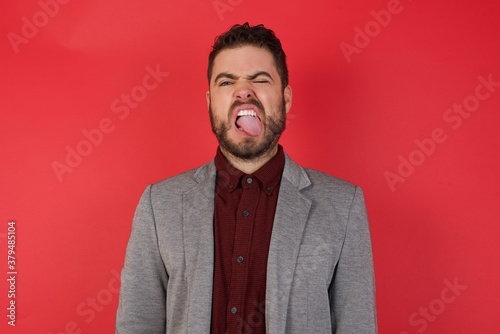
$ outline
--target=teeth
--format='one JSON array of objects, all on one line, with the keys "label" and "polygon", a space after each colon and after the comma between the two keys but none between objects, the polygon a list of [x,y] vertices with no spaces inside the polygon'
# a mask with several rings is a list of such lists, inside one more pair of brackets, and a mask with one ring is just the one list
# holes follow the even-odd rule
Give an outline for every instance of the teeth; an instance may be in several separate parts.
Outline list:
[{"label": "teeth", "polygon": [[237,116],[251,116],[256,117],[256,112],[252,110],[242,110],[238,112]]}]

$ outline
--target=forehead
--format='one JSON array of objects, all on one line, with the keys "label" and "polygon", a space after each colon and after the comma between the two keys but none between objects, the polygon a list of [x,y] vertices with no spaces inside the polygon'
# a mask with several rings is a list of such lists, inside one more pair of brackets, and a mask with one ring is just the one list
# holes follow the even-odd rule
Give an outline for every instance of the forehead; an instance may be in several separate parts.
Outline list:
[{"label": "forehead", "polygon": [[272,53],[264,47],[250,46],[244,46],[240,47],[221,50],[214,60],[212,77],[215,78],[219,73],[226,72],[238,75],[244,75],[254,73],[258,71],[265,71],[274,77],[278,77],[277,71]]}]

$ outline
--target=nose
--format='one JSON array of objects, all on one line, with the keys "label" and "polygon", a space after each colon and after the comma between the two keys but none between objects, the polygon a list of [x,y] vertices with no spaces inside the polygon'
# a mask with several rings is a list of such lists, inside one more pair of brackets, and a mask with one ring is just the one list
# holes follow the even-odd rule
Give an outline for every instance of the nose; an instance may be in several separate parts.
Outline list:
[{"label": "nose", "polygon": [[255,98],[255,94],[253,90],[251,88],[249,84],[243,83],[238,83],[235,90],[235,98],[239,100],[246,100],[250,99]]}]

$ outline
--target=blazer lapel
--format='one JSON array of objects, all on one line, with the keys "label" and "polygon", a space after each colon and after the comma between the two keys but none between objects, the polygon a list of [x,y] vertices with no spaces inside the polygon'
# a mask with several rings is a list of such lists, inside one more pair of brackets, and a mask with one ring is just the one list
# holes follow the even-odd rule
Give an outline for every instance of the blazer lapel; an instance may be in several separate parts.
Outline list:
[{"label": "blazer lapel", "polygon": [[183,224],[184,248],[186,260],[186,271],[188,310],[187,328],[189,333],[210,333],[213,276],[214,257],[213,220],[215,181],[216,170],[213,163],[209,163],[197,171],[194,177],[198,184],[183,195]]},{"label": "blazer lapel", "polygon": [[268,258],[266,290],[266,328],[268,333],[285,333],[287,311],[291,287],[303,232],[305,227],[311,205],[311,201],[304,196],[300,190],[310,185],[310,181],[303,169],[286,156],[285,166],[280,187]]}]

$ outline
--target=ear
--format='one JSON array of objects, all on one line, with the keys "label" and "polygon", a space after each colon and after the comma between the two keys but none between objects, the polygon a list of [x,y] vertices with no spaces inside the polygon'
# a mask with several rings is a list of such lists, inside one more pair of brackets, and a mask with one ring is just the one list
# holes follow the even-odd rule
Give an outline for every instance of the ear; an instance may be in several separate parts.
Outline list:
[{"label": "ear", "polygon": [[288,113],[291,107],[292,103],[292,90],[290,86],[286,86],[284,90],[283,95],[285,103],[285,107],[286,113]]},{"label": "ear", "polygon": [[210,105],[210,93],[209,89],[206,93],[206,99],[207,105],[207,109],[209,109]]}]

